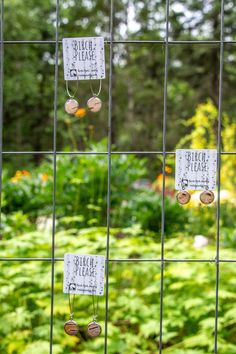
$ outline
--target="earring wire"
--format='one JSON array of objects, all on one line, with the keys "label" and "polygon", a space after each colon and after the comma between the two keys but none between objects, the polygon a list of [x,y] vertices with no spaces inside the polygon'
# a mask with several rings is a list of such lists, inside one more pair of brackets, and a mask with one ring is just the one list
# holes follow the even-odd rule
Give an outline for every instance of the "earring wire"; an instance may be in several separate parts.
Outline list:
[{"label": "earring wire", "polygon": [[79,81],[77,76],[77,83],[76,88],[73,94],[71,94],[69,90],[68,82],[66,79],[66,89],[67,93],[70,98],[74,98],[76,93],[77,93],[79,86]]},{"label": "earring wire", "polygon": [[99,89],[97,93],[96,94],[93,90],[93,89],[91,81],[90,82],[90,88],[91,92],[94,97],[98,97],[100,95],[102,87],[102,81],[100,78]]}]

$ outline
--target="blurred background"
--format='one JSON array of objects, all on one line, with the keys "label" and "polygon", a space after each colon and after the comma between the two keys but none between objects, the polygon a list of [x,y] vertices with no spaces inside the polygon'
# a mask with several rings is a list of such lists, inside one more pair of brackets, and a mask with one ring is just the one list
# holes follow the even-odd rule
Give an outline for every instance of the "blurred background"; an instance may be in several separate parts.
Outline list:
[{"label": "blurred background", "polygon": [[[115,43],[113,56],[111,196],[111,233],[110,258],[160,258],[162,176],[162,155],[154,152],[162,151],[164,72],[165,49],[163,43]],[[2,224],[0,257],[51,257],[53,171],[53,115],[55,44],[46,42],[42,44],[6,43],[4,50],[4,100]],[[215,272],[214,260],[216,255],[216,203],[206,207],[199,203],[199,193],[192,193],[191,202],[185,206],[178,205],[175,199],[174,180],[174,154],[169,154],[166,161],[165,216],[165,259],[189,259],[184,263],[165,263],[163,323],[163,353],[182,354],[209,354],[214,352]],[[59,48],[59,76],[57,122],[57,150],[61,152],[57,157],[56,206],[56,234],[55,255],[62,258],[65,252],[106,255],[107,167],[108,88],[109,64],[109,45],[105,44],[106,74],[100,97],[104,103],[102,109],[97,115],[82,109],[80,117],[69,116],[63,109],[67,96],[63,77],[62,44]],[[167,151],[173,151],[177,148],[217,148],[220,35],[220,0],[170,0],[170,21],[167,118]],[[113,263],[110,267],[108,354],[156,354],[159,347],[159,320],[160,270],[159,263]],[[3,354],[45,354],[49,352],[50,286],[50,262],[14,262],[2,261],[0,271],[1,300],[0,349]],[[234,1],[226,1],[225,6],[225,35],[223,81],[222,158],[220,235],[220,257],[225,260],[236,259],[236,191],[236,155],[228,153],[236,151],[236,49],[236,9]],[[88,339],[85,326],[92,320],[92,300],[87,296],[76,298],[75,320],[81,325],[79,337],[67,337],[63,330],[64,322],[69,319],[68,299],[62,292],[63,262],[55,262],[55,309],[53,354],[84,353],[104,353],[104,338]],[[55,37],[55,1],[47,0],[5,1],[4,30],[4,41],[53,41]],[[114,4],[114,40],[165,40],[165,0],[148,1],[116,0]],[[110,3],[99,0],[65,0],[60,2],[60,37],[102,36],[108,41]],[[233,263],[221,263],[220,268],[218,353],[223,354],[236,354],[236,302],[235,283],[236,271]],[[86,102],[91,95],[89,82],[83,80],[79,83],[78,98],[81,108],[86,108]],[[104,299],[100,299],[98,319],[104,329],[105,310]],[[193,263],[194,259],[210,260],[204,263]],[[75,151],[90,152],[89,154],[68,154]],[[95,81],[93,87],[96,92],[99,84]],[[10,154],[9,151],[29,153]],[[71,92],[74,84],[70,83]]]}]

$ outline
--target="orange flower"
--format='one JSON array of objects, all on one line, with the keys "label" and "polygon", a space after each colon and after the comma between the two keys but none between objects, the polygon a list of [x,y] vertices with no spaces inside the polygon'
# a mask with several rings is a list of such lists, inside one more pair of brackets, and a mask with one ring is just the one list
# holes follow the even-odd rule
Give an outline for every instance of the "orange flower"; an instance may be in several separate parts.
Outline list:
[{"label": "orange flower", "polygon": [[75,112],[74,116],[78,118],[84,118],[85,117],[87,112],[85,108],[80,108]]},{"label": "orange flower", "polygon": [[172,172],[172,168],[169,166],[165,166],[165,172],[167,173],[171,173]]},{"label": "orange flower", "polygon": [[30,177],[31,176],[30,172],[26,170],[22,170],[21,173],[22,176],[25,176]]},{"label": "orange flower", "polygon": [[19,180],[23,177],[31,177],[31,175],[29,171],[25,170],[19,171],[21,170],[17,170],[14,177],[11,178],[11,182],[14,183],[18,183]]},{"label": "orange flower", "polygon": [[47,181],[49,177],[50,176],[46,173],[44,173],[41,175],[41,179],[43,182],[47,182]]},{"label": "orange flower", "polygon": [[161,174],[163,173],[159,174],[156,178],[158,182],[159,182],[163,180],[163,174]]}]

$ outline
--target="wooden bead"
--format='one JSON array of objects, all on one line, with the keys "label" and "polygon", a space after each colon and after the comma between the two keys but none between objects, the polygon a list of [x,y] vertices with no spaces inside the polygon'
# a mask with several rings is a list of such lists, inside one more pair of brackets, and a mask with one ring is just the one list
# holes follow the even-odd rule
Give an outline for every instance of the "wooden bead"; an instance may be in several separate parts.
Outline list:
[{"label": "wooden bead", "polygon": [[87,331],[88,335],[92,337],[96,337],[100,335],[102,330],[100,325],[99,324],[95,322],[91,322],[87,327]]},{"label": "wooden bead", "polygon": [[178,203],[183,205],[188,203],[190,201],[191,195],[190,196],[189,192],[185,191],[181,191],[177,193],[176,198],[178,202]]},{"label": "wooden bead", "polygon": [[79,106],[78,102],[74,99],[68,99],[65,104],[65,111],[69,114],[74,114],[77,110]]},{"label": "wooden bead", "polygon": [[97,97],[93,97],[91,98],[87,101],[87,105],[90,111],[92,112],[96,112],[100,111],[100,110],[102,106],[102,101]]},{"label": "wooden bead", "polygon": [[77,334],[79,330],[78,326],[76,322],[72,320],[67,321],[64,325],[64,329],[67,334],[73,336],[77,335]]},{"label": "wooden bead", "polygon": [[200,200],[202,203],[207,205],[212,203],[214,201],[215,197],[213,192],[211,191],[205,191],[201,193],[200,196]]}]

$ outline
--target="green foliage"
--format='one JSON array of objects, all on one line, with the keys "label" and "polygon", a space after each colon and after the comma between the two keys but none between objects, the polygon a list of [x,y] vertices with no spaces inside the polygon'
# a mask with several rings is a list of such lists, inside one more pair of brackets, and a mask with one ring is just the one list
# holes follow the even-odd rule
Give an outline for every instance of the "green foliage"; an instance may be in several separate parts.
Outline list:
[{"label": "green foliage", "polygon": [[[107,197],[107,158],[102,155],[80,155],[76,156],[62,155],[57,157],[56,195],[58,227],[80,227],[98,225],[106,225]],[[13,177],[6,173],[4,175],[4,199],[3,212],[8,215],[20,211],[24,214],[28,215],[31,221],[36,221],[39,216],[50,216],[52,213],[52,201],[53,181],[52,158],[49,158],[39,166],[28,170],[18,170]],[[118,226],[122,225],[125,215],[120,220],[120,211],[118,205],[123,201],[131,198],[135,195],[135,190],[132,186],[135,181],[147,174],[146,159],[139,159],[132,155],[114,155],[112,158],[111,181],[112,179],[111,192],[111,205],[113,209],[111,213],[113,220],[117,220]],[[107,144],[105,140],[96,146],[101,149]]]},{"label": "green foliage", "polygon": [[[214,339],[215,282],[215,261],[211,263],[165,263],[163,335],[164,346],[163,353],[183,354],[212,354]],[[146,263],[131,263],[128,268],[126,263],[111,263],[109,270],[109,314],[108,341],[109,353],[114,354],[146,353],[152,354],[158,351],[159,325],[160,267],[156,262]],[[42,354],[48,352],[49,344],[50,288],[51,262],[6,262],[1,262],[0,277],[1,322],[0,327],[0,352],[8,354],[28,354],[33,350],[35,354]],[[63,262],[58,261],[55,265],[54,338],[55,353],[64,354],[75,352],[87,354],[96,352],[103,353],[104,331],[101,338],[89,339],[86,334],[86,324],[92,319],[92,302],[90,296],[76,296],[75,317],[81,327],[79,337],[69,337],[64,333],[63,326],[69,315],[68,298],[62,292]],[[223,264],[220,268],[219,317],[219,348],[221,354],[235,353],[236,347],[235,337],[236,321],[234,305],[236,298],[234,289],[235,267],[230,264]],[[160,243],[156,242],[149,234],[134,228],[130,229],[111,229],[111,239],[110,258],[150,257],[158,258],[160,254]],[[68,230],[56,234],[56,256],[61,257],[67,250],[80,253],[105,254],[105,228],[90,228],[78,231]],[[8,256],[17,252],[19,257],[41,257],[50,255],[50,234],[34,232],[29,234],[18,236],[18,242],[14,239],[1,242],[1,256]],[[165,252],[167,258],[201,258],[214,260],[216,250],[212,245],[199,250],[193,249],[192,240],[181,236],[166,241]],[[99,320],[104,330],[105,297],[99,301]],[[235,258],[235,251],[225,251],[222,247],[221,258]]]},{"label": "green foliage", "polygon": [[[57,157],[56,199],[57,229],[61,230],[73,228],[81,228],[91,226],[106,226],[107,200],[107,157],[92,155],[61,155]],[[154,231],[159,239],[161,231],[162,203],[161,191],[157,184],[151,184],[148,169],[148,162],[146,158],[139,158],[134,155],[113,155],[111,170],[111,226],[116,227],[128,227],[138,223],[143,230]],[[4,187],[3,206],[3,215],[4,237],[13,237],[22,233],[35,230],[37,225],[46,223],[52,214],[52,198],[53,184],[52,159],[48,158],[37,167],[33,167],[28,170],[18,170],[13,177],[4,171],[3,182]],[[175,200],[171,177],[167,177],[168,186],[165,198],[165,234],[170,237],[177,232],[184,232],[190,236],[201,234],[211,238],[215,238],[215,219],[216,211],[215,204],[209,207],[203,207],[199,202],[199,197],[187,207],[180,206]],[[221,212],[221,220],[222,232],[221,239],[224,245],[230,247],[235,245],[234,237],[229,236],[229,230],[233,230],[235,225],[234,210],[234,192],[224,191],[224,183],[222,189],[227,195],[223,198],[222,193]],[[106,140],[96,145],[97,149],[102,150],[106,144]],[[141,185],[143,181],[147,184],[145,188]],[[17,222],[18,228],[14,227]]]},{"label": "green foliage", "polygon": [[[161,194],[149,189],[138,191],[133,198],[129,200],[124,208],[124,212],[129,226],[136,223],[140,224],[143,230],[150,230],[156,232],[160,235],[161,233],[162,204],[162,198]],[[188,221],[188,211],[177,204],[175,198],[166,196],[165,199],[165,233],[168,235],[172,235],[179,231],[183,231],[183,225],[187,225]]]},{"label": "green foliage", "polygon": [[[209,207],[202,206],[199,202],[198,205],[193,206],[189,208],[189,216],[188,223],[185,228],[186,233],[190,235],[197,235],[199,234],[204,235],[212,239],[215,239],[216,231],[216,203]],[[236,221],[234,215],[235,210],[235,206],[234,201],[222,200],[220,207],[220,219],[221,235],[220,240],[223,246],[231,247],[235,248],[236,242],[234,235],[234,231],[236,226]]]},{"label": "green foliage", "polygon": [[16,211],[8,215],[2,214],[2,225],[4,232],[4,237],[5,239],[12,238],[15,236],[17,236],[27,232],[33,231],[35,228],[33,224],[30,221],[27,214],[23,214],[22,211]]},{"label": "green foliage", "polygon": [[[107,201],[107,158],[102,155],[75,156],[63,155],[57,157],[56,196],[58,229],[64,229],[74,227],[79,228],[98,225],[106,225]],[[161,193],[152,189],[151,182],[145,190],[134,185],[145,177],[148,177],[147,160],[138,158],[134,155],[113,155],[112,159],[111,174],[111,224],[116,227],[124,227],[139,223],[144,230],[150,230],[160,234],[161,228]],[[11,226],[11,213],[27,215],[30,221],[35,223],[41,217],[51,216],[52,212],[52,194],[53,186],[52,159],[48,159],[39,166],[28,171],[18,171],[10,179],[8,174],[4,174],[4,204],[3,211],[8,217],[7,227]],[[166,212],[166,233],[170,234],[183,229],[182,224],[186,223],[188,212],[177,204],[175,199],[166,196],[165,208]],[[100,143],[99,148],[105,145],[105,141]],[[19,231],[25,231],[21,227]]]},{"label": "green foliage", "polygon": [[[51,213],[52,196],[52,172],[50,168],[50,164],[41,166],[39,169],[32,169],[30,172],[25,170],[21,171],[20,170],[16,171],[15,176],[11,177],[6,174],[3,180],[4,186],[4,198],[5,204],[2,210],[7,214],[21,210],[24,213],[29,215],[33,220],[39,215],[46,215]],[[44,173],[40,172],[44,168]]]}]

